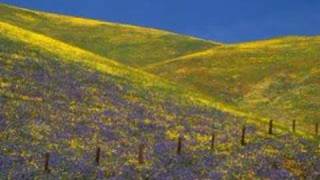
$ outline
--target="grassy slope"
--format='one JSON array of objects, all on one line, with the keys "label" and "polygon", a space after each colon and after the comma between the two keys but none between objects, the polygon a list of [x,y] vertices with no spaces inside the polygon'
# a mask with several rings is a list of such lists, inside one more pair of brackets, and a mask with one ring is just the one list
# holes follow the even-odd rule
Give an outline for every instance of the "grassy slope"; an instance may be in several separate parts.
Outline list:
[{"label": "grassy slope", "polygon": [[[150,64],[159,63],[168,58],[177,56],[181,54],[187,54],[200,49],[206,49],[210,47],[218,45],[218,44],[166,32],[157,30],[125,25],[108,23],[92,20],[71,17],[45,13],[27,10],[5,5],[0,5],[1,10],[0,13],[0,21],[10,24],[14,24],[21,28],[29,30],[33,32],[41,32],[36,34],[40,35],[42,34],[48,37],[53,37],[58,40],[62,39],[64,43],[68,43],[69,47],[80,47],[93,56],[101,62],[104,56],[110,57],[109,51],[103,51],[101,56],[96,54],[101,54],[100,50],[105,48],[110,49],[109,46],[116,50],[118,45],[124,46],[128,43],[134,43],[132,54],[127,57],[126,53],[130,51],[126,48],[122,54],[121,51],[115,50],[112,54],[116,55],[117,61],[126,64],[143,67]],[[239,116],[243,116],[247,117],[249,115],[235,111],[229,107],[219,103],[212,104],[212,101],[208,101],[208,97],[202,97],[200,100],[206,104],[210,104],[215,107]],[[138,61],[133,57],[131,55],[135,56],[137,55],[143,61]],[[133,58],[135,61],[125,62],[122,60]],[[151,57],[155,54],[160,54],[158,58],[154,59]],[[60,48],[60,53],[65,53],[66,49]],[[103,38],[92,37],[92,34],[103,37]],[[141,47],[134,41],[139,41],[143,47]],[[196,93],[192,93],[194,97]]]},{"label": "grassy slope", "polygon": [[[23,9],[16,8],[5,5],[0,5],[2,9],[0,19],[3,25],[3,31],[10,33],[12,37],[16,36],[17,39],[22,40],[29,36],[35,36],[25,41],[27,43],[33,42],[38,46],[42,46],[51,52],[60,54],[69,57],[72,61],[81,62],[85,62],[91,66],[104,71],[106,70],[110,73],[115,74],[119,73],[123,76],[128,76],[131,80],[141,84],[147,78],[152,76],[150,75],[140,75],[144,72],[137,70],[130,69],[133,72],[139,71],[138,75],[129,74],[123,69],[128,69],[128,66],[123,66],[115,62],[93,53],[90,48],[90,52],[72,45],[72,40],[68,39],[67,43],[51,38],[52,34],[62,34],[66,33],[70,36],[74,36],[74,40],[82,39],[84,42],[92,40],[89,36],[85,36],[89,28],[94,25],[101,24],[108,25],[108,27],[117,27],[117,31],[127,31],[128,35],[129,35],[136,31],[145,34],[148,30],[152,35],[163,34],[168,34],[167,32],[124,25],[107,23],[84,19],[76,18],[44,13],[41,13]],[[240,117],[248,117],[248,114],[236,111],[229,107],[211,100],[207,97],[188,91],[173,93],[171,93],[177,90],[176,85],[168,87],[168,90],[161,89],[160,95],[166,93],[175,95],[176,94],[184,94],[187,96],[191,96],[196,101],[216,108],[222,111],[230,113]],[[147,81],[150,82],[154,82],[153,86],[160,89],[162,80],[155,77],[153,77]],[[40,29],[50,35],[50,36],[43,35],[42,33],[35,33],[32,31],[26,31],[24,28],[30,28],[30,26],[37,29],[34,30],[36,31]],[[85,32],[82,31],[78,34],[73,35],[74,32],[80,32],[75,30],[71,27],[76,24],[76,27],[83,26]],[[135,36],[130,41],[139,40],[144,37],[139,36]],[[170,34],[174,37],[179,37],[186,40],[191,38]],[[188,44],[184,41],[177,42],[178,46]],[[99,44],[99,41],[96,47],[104,48],[105,44]],[[122,68],[118,68],[114,71],[111,67],[116,65]],[[23,28],[21,28],[17,26],[11,25],[11,23],[15,23],[22,26]],[[33,19],[38,22],[31,23],[28,19]],[[110,37],[113,38],[123,38],[118,33],[116,37]],[[57,26],[57,23],[68,23],[60,26]],[[103,36],[109,33],[101,32],[99,34]],[[192,44],[197,44],[198,40],[194,41],[192,39]],[[150,52],[143,49],[143,54]],[[250,116],[250,119],[257,119],[257,117]],[[97,29],[95,25],[92,29],[93,30]],[[63,30],[55,28],[67,28]],[[208,43],[214,46],[218,44]],[[148,65],[148,63],[143,63],[143,65]],[[26,32],[25,36],[22,32]],[[148,37],[147,41],[151,41]],[[5,22],[9,20],[10,23]],[[82,45],[88,45],[87,43]],[[154,44],[157,46],[160,44]],[[156,63],[160,63],[157,60]],[[20,22],[24,23],[21,25]]]},{"label": "grassy slope", "polygon": [[197,53],[165,61],[148,66],[146,70],[171,80],[175,81],[199,91],[222,102],[235,106],[240,109],[278,120],[291,120],[295,119],[307,123],[319,121],[320,117],[319,111],[320,105],[320,73],[320,37],[286,37],[275,39],[231,45],[226,45]]},{"label": "grassy slope", "polygon": [[148,89],[148,88],[157,90],[163,92],[162,95],[167,95],[173,92],[181,93],[179,89],[171,84],[157,77],[132,68],[126,66],[118,63],[116,61],[105,58],[82,49],[75,47],[69,45],[65,43],[48,37],[40,34],[34,33],[6,23],[0,22],[0,32],[4,35],[14,40],[29,44],[37,47],[39,51],[45,51],[56,55],[62,58],[66,61],[70,63],[80,63],[90,68],[92,68],[98,71],[122,78],[125,78],[129,80],[133,83],[144,88]]},{"label": "grassy slope", "polygon": [[[212,127],[211,122],[213,117],[221,125],[215,130],[219,131],[226,127],[231,128],[238,128],[230,125],[242,122],[234,119],[226,122],[228,115],[201,105],[197,105],[187,97],[188,93],[154,76],[127,67],[110,60],[45,36],[41,35],[1,22],[0,27],[0,108],[1,140],[0,159],[2,163],[0,167],[0,178],[11,177],[19,180],[22,176],[31,177],[42,175],[42,159],[41,154],[49,150],[53,155],[51,164],[53,176],[75,177],[92,176],[98,171],[108,176],[126,176],[125,169],[137,166],[135,148],[143,140],[151,150],[171,139],[175,139],[180,131],[184,131],[187,137],[195,136],[200,139],[209,137],[205,132],[210,132]],[[103,157],[107,157],[108,161],[102,162],[101,167],[97,169],[91,159],[97,143],[103,148]],[[147,170],[154,165],[154,171],[158,170],[158,165],[165,166],[158,163],[161,153],[170,153],[162,155],[168,157],[174,155],[168,151],[155,154],[146,167],[138,167]],[[195,149],[204,147],[194,145]],[[188,119],[181,119],[187,115]],[[101,142],[97,142],[97,136]],[[204,127],[203,123],[209,126]]]},{"label": "grassy slope", "polygon": [[122,63],[137,67],[142,67],[149,64],[176,57],[182,55],[210,48],[218,44],[211,42],[163,31],[153,29],[105,22],[78,18],[58,15],[39,12],[22,9],[0,4],[0,20],[22,28],[46,35],[53,38],[90,51],[96,54],[109,58],[114,59]]},{"label": "grassy slope", "polygon": [[[51,155],[50,168],[52,177],[77,178],[97,177],[136,178],[146,177],[159,178],[215,178],[219,177],[236,178],[268,177],[270,173],[283,177],[300,176],[315,177],[317,173],[317,145],[287,134],[283,136],[279,131],[276,139],[266,137],[264,127],[249,125],[247,140],[250,144],[242,149],[239,144],[240,127],[245,121],[197,103],[199,101],[188,99],[195,96],[153,76],[124,66],[117,63],[42,35],[36,34],[5,23],[0,23],[0,121],[1,126],[0,157],[0,178],[9,177],[13,179],[34,178],[44,179],[43,169],[43,153],[49,151]],[[146,164],[142,166],[137,164],[137,145],[142,142],[147,143]],[[184,149],[185,155],[179,157],[175,156],[176,138],[182,131],[185,137]],[[98,168],[93,162],[97,143],[102,149],[102,162]],[[210,134],[213,130],[219,135],[216,139],[216,152],[212,153],[208,149],[210,142]],[[300,162],[299,157],[304,155],[307,150],[308,160]],[[283,148],[284,141],[289,144]]]},{"label": "grassy slope", "polygon": [[[250,125],[248,136],[249,145],[243,148],[239,147],[238,133],[243,122],[245,121],[204,105],[216,106],[237,115],[242,113],[213,104],[195,93],[186,91],[157,77],[128,67],[106,58],[43,35],[1,22],[0,27],[0,138],[0,178],[8,176],[13,179],[32,178],[36,177],[43,179],[42,154],[49,150],[52,156],[50,164],[52,177],[94,177],[99,176],[131,178],[147,177],[156,178],[217,178],[221,176],[228,178],[240,178],[267,177],[273,174],[314,177],[318,173],[317,166],[317,145],[289,135],[279,135],[276,140],[266,137],[264,127]],[[181,131],[186,136],[185,156],[175,157],[175,140]],[[147,145],[146,164],[142,166],[137,164],[136,157],[137,146],[143,140]],[[92,161],[97,143],[101,145],[103,161],[97,168]],[[212,153],[208,150],[212,129],[219,135],[216,140],[216,152]],[[299,157],[304,156],[307,149],[308,160],[300,162]],[[283,147],[284,141],[288,144]]]}]

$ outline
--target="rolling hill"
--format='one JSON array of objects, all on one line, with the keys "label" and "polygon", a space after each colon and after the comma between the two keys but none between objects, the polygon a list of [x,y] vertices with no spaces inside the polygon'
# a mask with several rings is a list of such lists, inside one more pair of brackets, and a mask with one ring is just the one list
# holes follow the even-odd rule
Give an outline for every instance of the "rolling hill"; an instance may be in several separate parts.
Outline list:
[{"label": "rolling hill", "polygon": [[[107,177],[118,176],[126,177],[126,168],[133,168],[137,166],[135,153],[128,150],[137,148],[138,143],[146,143],[151,151],[156,151],[155,146],[167,146],[166,141],[176,137],[180,131],[190,132],[190,136],[203,137],[196,131],[203,132],[212,128],[207,119],[215,118],[220,121],[227,119],[229,115],[208,107],[194,104],[195,102],[188,97],[188,93],[156,77],[125,66],[118,63],[45,36],[38,34],[1,22],[0,27],[1,50],[0,67],[1,78],[0,101],[1,108],[0,115],[1,129],[0,178],[10,177],[16,179],[38,177],[43,177],[42,156],[45,152],[52,152],[52,159],[50,163],[52,176],[73,177],[92,177],[96,174],[103,174]],[[98,169],[94,163],[94,152],[97,145],[103,149],[103,156],[109,160],[104,161]],[[154,172],[162,164],[156,163],[164,152],[154,152],[155,156],[147,167],[154,166]],[[192,123],[201,122],[200,117],[202,117],[208,125],[207,129]],[[220,124],[230,124],[232,120]],[[148,168],[138,166],[148,172]],[[188,115],[188,120],[181,119]]]},{"label": "rolling hill", "polygon": [[[181,81],[172,82],[163,78],[173,79],[160,73],[160,69],[170,63],[180,63],[180,59],[201,56],[217,49],[224,49],[229,52],[240,47],[250,48],[250,44],[230,45],[223,45],[156,30],[69,17],[27,10],[0,4],[0,179],[54,179],[58,177],[62,179],[189,179],[238,179],[269,178],[273,179],[294,178],[316,178],[320,175],[319,146],[318,137],[314,138],[312,132],[306,132],[298,129],[296,133],[291,133],[287,127],[275,124],[273,135],[268,135],[266,123],[269,119],[237,110],[233,101],[228,102],[219,96],[214,96]],[[144,163],[138,161],[139,144],[144,144]],[[242,126],[246,127],[246,146],[240,144]],[[183,137],[182,154],[177,154],[177,141],[179,136]],[[44,171],[45,161],[45,153],[50,153],[49,166],[50,172]],[[138,45],[125,50],[129,54],[123,54],[119,46],[127,46],[131,43]],[[101,148],[101,159],[99,165],[95,161],[97,147]],[[107,40],[102,43],[92,35],[114,39],[117,43]],[[302,57],[313,57],[313,53],[317,53],[310,44],[311,49]],[[170,74],[176,66],[169,66],[162,70]],[[156,53],[160,53],[161,57],[150,54],[149,47]],[[216,140],[212,149],[212,132]],[[106,32],[113,28],[114,34]],[[143,68],[155,74],[146,73]],[[84,29],[77,32],[75,27]],[[114,47],[114,51],[104,51]],[[140,53],[138,58],[133,57]]]},{"label": "rolling hill", "polygon": [[87,50],[104,57],[113,59],[125,64],[136,67],[141,67],[153,63],[202,50],[218,45],[218,43],[211,42],[167,32],[154,29],[99,21],[80,18],[33,11],[0,4],[0,21],[8,23],[38,33],[42,34],[67,43],[74,46]]},{"label": "rolling hill", "polygon": [[244,111],[255,113],[261,116],[270,118],[278,121],[282,121],[287,124],[294,120],[301,122],[301,127],[304,124],[312,124],[319,121],[320,115],[318,110],[320,107],[320,73],[320,37],[295,37],[293,36],[253,42],[243,43],[231,45],[224,45],[189,55],[176,58],[150,65],[145,68],[147,71],[177,82],[200,92],[214,98],[219,101],[233,106]]}]

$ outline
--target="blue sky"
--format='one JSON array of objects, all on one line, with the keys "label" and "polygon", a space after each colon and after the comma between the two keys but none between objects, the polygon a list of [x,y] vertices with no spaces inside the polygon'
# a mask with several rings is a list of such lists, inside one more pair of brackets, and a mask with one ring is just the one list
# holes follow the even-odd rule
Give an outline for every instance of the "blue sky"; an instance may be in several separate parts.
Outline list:
[{"label": "blue sky", "polygon": [[190,35],[222,42],[237,42],[268,38],[276,36],[289,35],[320,35],[320,0],[120,0],[119,0],[0,0],[0,2],[11,4],[34,9],[92,18],[110,21],[164,29],[175,32]]}]

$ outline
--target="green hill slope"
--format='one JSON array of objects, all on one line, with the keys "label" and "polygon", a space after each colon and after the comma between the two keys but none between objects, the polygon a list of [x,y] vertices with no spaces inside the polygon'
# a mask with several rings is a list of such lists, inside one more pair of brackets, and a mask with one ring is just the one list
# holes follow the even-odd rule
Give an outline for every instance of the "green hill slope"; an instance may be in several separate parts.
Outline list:
[{"label": "green hill slope", "polygon": [[[181,131],[187,136],[207,137],[205,131],[209,131],[213,127],[208,119],[215,118],[217,122],[221,122],[221,126],[231,124],[233,120],[222,122],[230,117],[226,114],[196,103],[188,97],[190,94],[154,76],[119,64],[113,61],[45,36],[38,34],[1,22],[0,27],[0,134],[0,179],[8,177],[15,179],[19,179],[40,177],[44,178],[42,154],[50,151],[52,158],[50,165],[52,177],[94,177],[99,174],[108,177],[132,177],[132,174],[127,175],[126,168],[138,168],[137,172],[141,170],[148,172],[152,166],[155,172],[160,164],[164,169],[166,165],[158,162],[162,156],[171,157],[174,153],[165,151],[157,153],[156,146],[173,145],[170,141],[174,140]],[[146,167],[138,165],[135,151],[140,143],[145,143],[150,150],[154,150],[153,158],[148,160]],[[103,161],[98,168],[94,163],[94,153],[97,146],[102,148],[102,156],[108,161]],[[199,122],[208,124],[207,129],[203,129]],[[139,177],[139,173],[133,175]]]},{"label": "green hill slope", "polygon": [[[241,128],[245,121],[241,118],[216,110],[211,103],[193,93],[189,92],[149,74],[125,66],[110,60],[48,37],[38,34],[1,22],[0,27],[0,156],[0,179],[53,179],[59,177],[63,179],[78,178],[82,179],[93,178],[101,179],[110,178],[136,179],[145,178],[159,179],[166,178],[235,178],[270,177],[270,173],[277,177],[316,177],[319,172],[317,168],[319,154],[316,143],[275,129],[275,139],[265,135],[264,125],[247,123],[247,146],[241,147],[239,141]],[[137,158],[137,150],[140,143],[145,144],[145,164],[139,164]],[[176,139],[181,133],[184,137],[182,156],[176,156]],[[44,153],[50,152],[49,174],[44,172]],[[101,148],[101,159],[99,167],[94,162],[97,145]],[[213,131],[218,135],[215,141],[215,151],[210,151],[211,135]],[[299,159],[307,155],[307,162]]]},{"label": "green hill slope", "polygon": [[[268,119],[255,116],[254,114],[241,112],[213,100],[211,96],[202,95],[143,71],[135,69],[83,47],[76,46],[70,41],[65,41],[30,29],[0,20],[0,179],[170,179],[253,179],[264,178],[287,179],[297,178],[316,179],[319,174],[319,143],[314,137],[310,138],[313,133],[298,130],[296,134],[290,133],[287,127],[275,125],[274,135],[266,135],[265,123]],[[138,163],[138,150],[140,144],[144,144],[144,163]],[[50,153],[49,167],[50,173],[44,172],[44,153]],[[239,145],[243,125],[247,128],[245,139],[246,146]],[[177,138],[183,135],[181,155],[177,155]],[[95,162],[97,146],[101,148],[101,153],[99,166]],[[9,9],[15,12],[10,14],[0,12],[7,19],[15,16],[17,8]],[[45,27],[50,31],[52,27],[43,22],[37,25],[41,29]],[[213,149],[211,149],[213,131],[215,139]],[[76,20],[81,22],[86,20]]]},{"label": "green hill slope", "polygon": [[320,108],[320,59],[320,37],[286,37],[275,39],[238,44],[221,46],[205,51],[165,61],[148,66],[146,70],[150,72],[180,83],[203,93],[220,101],[246,111],[251,112],[280,121],[284,121],[288,120],[287,124],[295,119],[305,124],[319,122],[320,116],[318,109]]},{"label": "green hill slope", "polygon": [[218,44],[211,42],[163,31],[147,28],[105,22],[94,20],[84,19],[40,12],[17,8],[10,6],[0,4],[0,20],[25,29],[45,35],[53,38],[90,51],[99,55],[116,60],[122,63],[136,67],[142,67],[149,64],[187,54],[212,47]]}]

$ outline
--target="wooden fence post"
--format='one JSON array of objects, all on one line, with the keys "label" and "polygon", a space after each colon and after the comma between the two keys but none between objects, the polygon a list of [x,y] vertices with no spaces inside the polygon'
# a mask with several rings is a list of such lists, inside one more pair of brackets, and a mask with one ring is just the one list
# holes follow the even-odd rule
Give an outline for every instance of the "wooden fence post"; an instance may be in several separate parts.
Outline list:
[{"label": "wooden fence post", "polygon": [[183,137],[180,135],[178,139],[177,150],[177,154],[180,155],[182,151],[182,145]]},{"label": "wooden fence post", "polygon": [[213,151],[214,150],[215,142],[215,135],[216,134],[212,133],[211,142],[211,150]]},{"label": "wooden fence post", "polygon": [[97,147],[96,152],[96,157],[95,161],[98,166],[100,163],[100,153],[101,151],[100,147]]},{"label": "wooden fence post", "polygon": [[139,150],[138,157],[139,164],[144,164],[144,153],[145,145],[144,144],[140,144],[139,146]]},{"label": "wooden fence post", "polygon": [[271,136],[273,133],[273,120],[270,120],[269,123],[269,128],[268,132]]},{"label": "wooden fence post", "polygon": [[246,145],[245,138],[246,128],[245,124],[242,128],[241,142],[242,147],[243,146]]},{"label": "wooden fence post", "polygon": [[294,134],[296,131],[296,120],[293,120],[292,123],[292,130]]},{"label": "wooden fence post", "polygon": [[50,155],[48,152],[46,154],[45,152],[45,157],[44,170],[46,173],[50,173],[49,165]]}]

